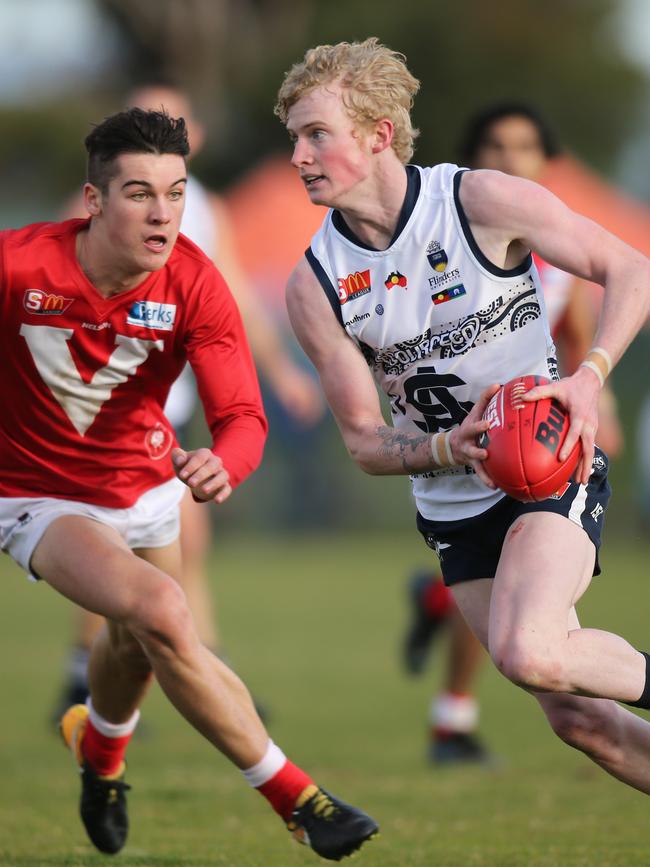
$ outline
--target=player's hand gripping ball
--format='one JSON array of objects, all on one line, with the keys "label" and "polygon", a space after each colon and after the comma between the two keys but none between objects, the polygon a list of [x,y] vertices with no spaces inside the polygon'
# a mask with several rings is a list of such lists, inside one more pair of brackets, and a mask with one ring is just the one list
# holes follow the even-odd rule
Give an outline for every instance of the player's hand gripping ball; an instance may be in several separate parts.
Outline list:
[{"label": "player's hand gripping ball", "polygon": [[522,400],[522,396],[532,388],[550,382],[546,377],[526,375],[514,379],[503,385],[490,401],[482,417],[490,422],[490,428],[479,437],[479,447],[487,449],[488,457],[483,463],[487,472],[498,487],[513,498],[526,502],[543,500],[559,492],[567,484],[577,465],[582,452],[579,439],[566,460],[561,462],[558,456],[567,434],[570,423],[567,411],[554,399],[548,398],[530,402]]}]

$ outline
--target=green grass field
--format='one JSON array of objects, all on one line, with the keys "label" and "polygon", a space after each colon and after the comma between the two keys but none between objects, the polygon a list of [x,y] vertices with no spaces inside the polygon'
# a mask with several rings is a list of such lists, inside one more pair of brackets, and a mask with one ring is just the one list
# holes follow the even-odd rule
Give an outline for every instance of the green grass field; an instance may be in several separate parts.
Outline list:
[{"label": "green grass field", "polygon": [[[650,800],[614,781],[553,737],[532,700],[486,668],[481,684],[484,736],[504,761],[500,770],[435,770],[424,761],[425,721],[429,694],[440,674],[439,656],[428,675],[415,681],[401,675],[397,647],[406,614],[403,575],[427,560],[427,550],[414,532],[406,534],[268,538],[260,535],[218,539],[212,572],[227,650],[252,691],[272,709],[271,734],[284,750],[334,793],[365,808],[379,820],[382,832],[353,862],[376,867],[630,867],[650,864]],[[5,556],[0,563],[0,641],[2,709],[0,811],[0,865],[22,865],[222,865],[226,867],[293,867],[320,863],[315,854],[294,844],[263,800],[243,783],[238,773],[179,718],[156,689],[145,707],[151,736],[138,738],[130,747],[131,835],[127,848],[115,860],[99,856],[87,842],[77,815],[78,780],[69,757],[45,723],[56,693],[69,617],[68,605],[45,586],[31,586]],[[650,588],[647,579],[650,547],[609,539],[603,558],[605,574],[595,581],[580,609],[583,622],[620,631],[634,644],[647,649]]]}]

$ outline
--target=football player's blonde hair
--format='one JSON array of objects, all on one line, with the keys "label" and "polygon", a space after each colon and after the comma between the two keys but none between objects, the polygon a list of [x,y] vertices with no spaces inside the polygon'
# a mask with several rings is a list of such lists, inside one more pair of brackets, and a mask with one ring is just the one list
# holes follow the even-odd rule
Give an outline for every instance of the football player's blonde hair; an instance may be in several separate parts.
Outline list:
[{"label": "football player's blonde hair", "polygon": [[286,125],[290,108],[307,93],[323,85],[335,82],[342,86],[342,100],[350,119],[362,126],[369,125],[387,117],[392,122],[394,129],[392,148],[402,163],[406,164],[413,155],[415,139],[420,132],[412,126],[410,111],[420,83],[407,69],[405,56],[384,46],[375,36],[360,42],[341,42],[335,45],[322,45],[308,50],[303,60],[295,64],[286,74],[278,95],[278,100],[274,110],[281,120]]}]

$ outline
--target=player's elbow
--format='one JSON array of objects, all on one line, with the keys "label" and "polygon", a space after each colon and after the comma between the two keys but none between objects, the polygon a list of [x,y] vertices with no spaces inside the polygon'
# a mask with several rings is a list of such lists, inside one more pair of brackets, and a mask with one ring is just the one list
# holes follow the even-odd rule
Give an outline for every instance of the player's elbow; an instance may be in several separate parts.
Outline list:
[{"label": "player's elbow", "polygon": [[344,435],[344,440],[347,451],[351,458],[363,472],[371,475],[375,475],[379,474],[376,458],[368,444],[367,438],[361,432],[355,432]]}]

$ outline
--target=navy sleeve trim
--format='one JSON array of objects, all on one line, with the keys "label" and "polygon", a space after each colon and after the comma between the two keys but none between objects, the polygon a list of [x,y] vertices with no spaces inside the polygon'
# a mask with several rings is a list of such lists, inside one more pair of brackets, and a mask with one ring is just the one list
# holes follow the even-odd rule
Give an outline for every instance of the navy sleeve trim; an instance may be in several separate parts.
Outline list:
[{"label": "navy sleeve trim", "polygon": [[321,264],[313,252],[310,246],[305,252],[306,258],[325,293],[335,315],[341,326],[344,328],[340,301],[336,290]]},{"label": "navy sleeve trim", "polygon": [[510,269],[502,269],[490,261],[480,249],[472,233],[467,217],[460,201],[460,185],[463,174],[469,170],[461,169],[454,175],[453,184],[454,203],[456,208],[463,233],[474,256],[484,269],[497,277],[512,277],[519,276],[528,272],[532,266],[532,256],[529,252],[519,265]]}]

